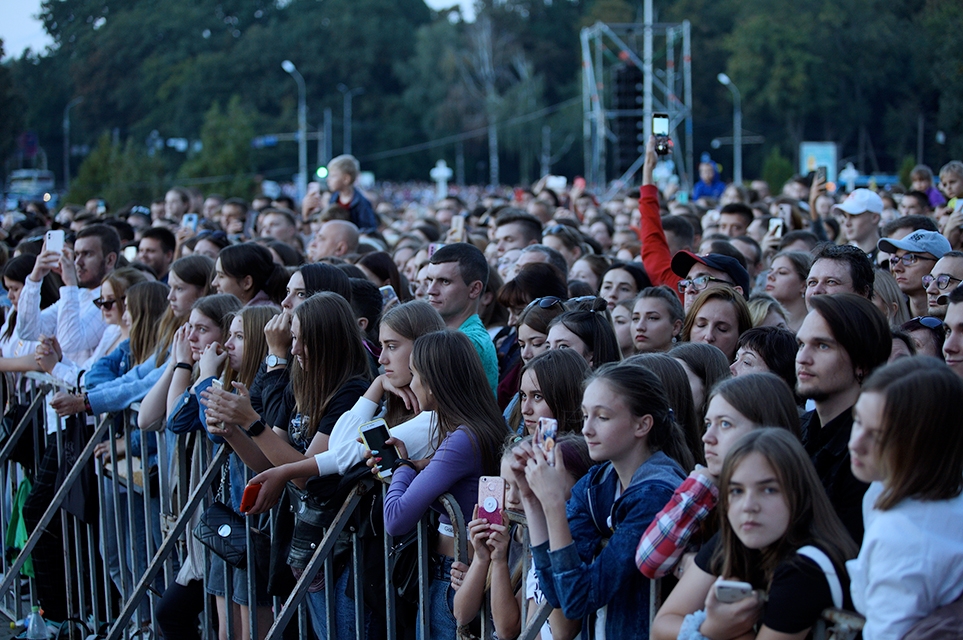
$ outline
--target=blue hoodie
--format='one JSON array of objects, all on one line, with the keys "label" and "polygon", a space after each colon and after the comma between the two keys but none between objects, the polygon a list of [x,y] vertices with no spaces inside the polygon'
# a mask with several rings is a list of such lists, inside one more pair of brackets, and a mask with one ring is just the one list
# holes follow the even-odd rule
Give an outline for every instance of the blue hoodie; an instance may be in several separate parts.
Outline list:
[{"label": "blue hoodie", "polygon": [[607,604],[606,637],[613,638],[647,640],[649,636],[649,580],[638,571],[634,561],[634,554],[640,538],[686,476],[681,467],[663,452],[656,452],[635,472],[628,487],[616,498],[619,479],[611,462],[595,466],[574,486],[566,509],[574,544],[550,552],[548,541],[532,549],[539,585],[548,601],[570,619],[582,619],[585,637],[594,638],[595,613]]}]

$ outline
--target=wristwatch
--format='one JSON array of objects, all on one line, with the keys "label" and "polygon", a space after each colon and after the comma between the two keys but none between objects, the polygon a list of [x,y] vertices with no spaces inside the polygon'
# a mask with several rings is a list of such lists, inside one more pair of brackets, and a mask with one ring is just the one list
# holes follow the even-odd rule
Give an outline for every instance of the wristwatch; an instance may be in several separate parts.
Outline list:
[{"label": "wristwatch", "polygon": [[282,365],[286,365],[288,363],[287,359],[283,359],[273,354],[270,354],[266,357],[265,362],[268,367],[273,367]]}]

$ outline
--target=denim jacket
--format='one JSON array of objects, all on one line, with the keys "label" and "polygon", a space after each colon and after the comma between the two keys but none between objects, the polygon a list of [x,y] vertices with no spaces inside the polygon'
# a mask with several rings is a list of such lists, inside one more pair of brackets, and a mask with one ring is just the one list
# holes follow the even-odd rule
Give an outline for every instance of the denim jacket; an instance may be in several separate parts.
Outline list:
[{"label": "denim jacket", "polygon": [[87,397],[95,414],[121,411],[134,402],[142,400],[164,373],[165,367],[158,363],[155,355],[151,355],[147,360],[137,366],[133,367],[120,377],[112,381],[99,383],[95,388],[88,390]]},{"label": "denim jacket", "polygon": [[595,613],[607,604],[606,637],[645,640],[649,637],[649,580],[638,571],[634,561],[634,553],[640,539],[653,519],[668,501],[686,476],[681,467],[662,452],[656,452],[636,471],[628,487],[616,498],[619,478],[610,462],[595,466],[574,486],[566,509],[574,544],[550,552],[548,541],[532,548],[539,585],[548,601],[570,619],[582,619],[585,637],[594,638]]}]

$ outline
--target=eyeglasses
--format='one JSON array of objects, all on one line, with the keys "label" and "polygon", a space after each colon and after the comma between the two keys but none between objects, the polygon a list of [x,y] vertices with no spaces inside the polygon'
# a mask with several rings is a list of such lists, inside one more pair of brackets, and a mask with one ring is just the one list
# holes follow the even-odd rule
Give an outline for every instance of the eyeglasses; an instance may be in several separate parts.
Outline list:
[{"label": "eyeglasses", "polygon": [[722,279],[707,275],[703,275],[690,279],[683,279],[678,282],[678,289],[681,293],[685,293],[690,286],[697,292],[705,290],[710,282],[719,282],[730,286],[734,286],[732,283]]},{"label": "eyeglasses", "polygon": [[562,304],[563,300],[556,296],[547,296],[534,299],[526,306],[522,313],[523,314],[530,310],[533,306],[537,305],[542,309],[548,309],[557,304]]},{"label": "eyeglasses", "polygon": [[938,290],[945,290],[950,287],[951,282],[959,282],[963,283],[963,280],[953,277],[948,274],[942,274],[935,278],[931,275],[927,274],[927,275],[922,276],[922,283],[925,288],[928,288],[935,280]]},{"label": "eyeglasses", "polygon": [[909,320],[905,324],[917,323],[929,329],[941,329],[944,325],[943,321],[935,317],[929,316],[918,316]]},{"label": "eyeglasses", "polygon": [[93,304],[100,309],[110,311],[113,307],[115,303],[120,303],[124,301],[125,297],[114,299],[105,300],[101,297],[93,300]]},{"label": "eyeglasses", "polygon": [[937,261],[935,258],[925,257],[912,253],[908,253],[901,256],[893,255],[889,257],[890,268],[902,262],[907,267],[914,265],[920,260]]}]

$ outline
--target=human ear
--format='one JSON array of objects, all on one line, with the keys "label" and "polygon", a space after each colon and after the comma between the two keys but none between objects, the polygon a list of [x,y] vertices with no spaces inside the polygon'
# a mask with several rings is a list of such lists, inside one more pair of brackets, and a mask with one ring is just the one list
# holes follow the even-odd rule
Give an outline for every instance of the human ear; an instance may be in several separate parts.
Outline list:
[{"label": "human ear", "polygon": [[654,419],[650,413],[635,420],[635,436],[640,439],[647,438],[654,425]]}]

